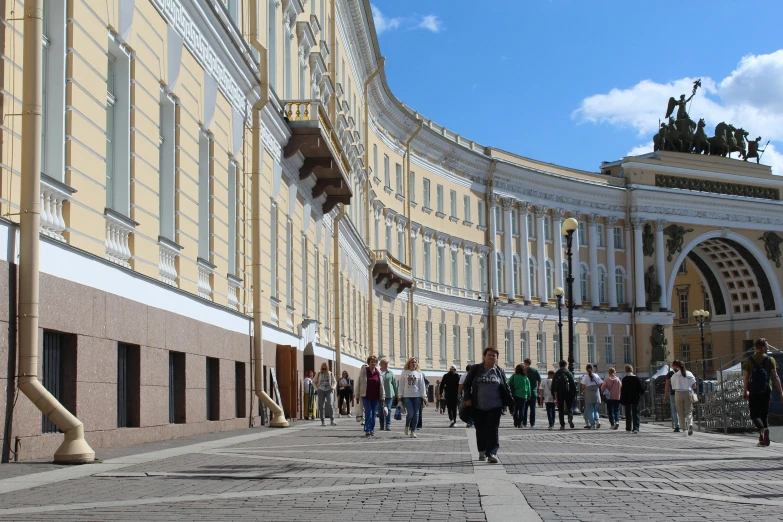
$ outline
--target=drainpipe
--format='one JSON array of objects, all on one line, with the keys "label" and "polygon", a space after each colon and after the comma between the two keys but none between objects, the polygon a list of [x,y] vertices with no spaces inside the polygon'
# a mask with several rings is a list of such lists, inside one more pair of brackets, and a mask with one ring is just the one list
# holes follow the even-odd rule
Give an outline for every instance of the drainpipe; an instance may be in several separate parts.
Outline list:
[{"label": "drainpipe", "polygon": [[[639,344],[639,340],[636,333],[637,329],[637,317],[635,297],[636,295],[636,288],[635,263],[632,256],[632,262],[630,263],[631,271],[629,275],[632,288],[632,294],[633,298],[632,302],[631,325],[631,332],[634,348],[634,361],[643,361],[640,357],[641,351]],[[626,224],[630,224],[630,201],[631,193],[626,179],[625,192],[626,208],[625,219]],[[631,241],[631,244],[626,245],[626,256],[630,255],[635,257],[635,242]],[[652,375],[652,369],[650,366],[650,375]],[[633,230],[631,237],[633,240]],[[628,262],[626,258],[626,266]]]},{"label": "drainpipe", "polygon": [[19,284],[19,354],[18,387],[64,434],[64,441],[54,454],[54,462],[73,464],[92,462],[95,458],[95,453],[85,440],[83,424],[46,390],[38,378],[39,277],[40,173],[42,114],[42,16],[43,0],[24,0],[24,29],[22,138],[20,241]]},{"label": "drainpipe", "polygon": [[285,418],[283,409],[266,394],[263,388],[263,376],[264,368],[263,359],[262,292],[261,275],[262,265],[261,242],[261,229],[263,225],[260,215],[261,199],[261,150],[262,146],[261,113],[269,99],[267,56],[267,50],[259,40],[259,26],[260,0],[253,0],[250,4],[250,35],[251,44],[259,53],[258,69],[261,76],[259,81],[260,95],[259,99],[252,108],[252,248],[253,324],[254,328],[253,347],[255,363],[255,392],[258,399],[271,411],[270,427],[289,427],[288,422]]},{"label": "drainpipe", "polygon": [[335,364],[334,375],[341,375],[341,320],[342,320],[340,303],[342,288],[339,277],[339,225],[346,213],[344,204],[341,204],[337,215],[333,221],[333,249],[334,254],[333,271],[333,280],[336,288],[333,293],[334,301],[333,305],[335,310],[334,317]]},{"label": "drainpipe", "polygon": [[[492,272],[497,270],[495,256],[495,237],[492,236],[492,227],[489,225],[492,218],[491,199],[494,191],[493,184],[494,176],[497,165],[497,159],[492,159],[486,186],[485,199],[485,223],[487,227],[485,234],[487,245],[491,248],[487,258],[487,266],[486,266],[488,282],[489,308],[489,314],[488,321],[489,333],[488,346],[492,346],[496,348],[497,336],[495,309],[495,298],[498,297],[493,295],[493,289],[492,282],[494,277]],[[482,354],[485,347],[482,347]]]},{"label": "drainpipe", "polygon": [[[412,267],[411,226],[411,193],[409,185],[410,181],[410,147],[412,142],[423,128],[423,120],[419,120],[418,126],[409,138],[405,144],[406,150],[405,156],[406,160],[406,174],[403,179],[403,194],[406,198],[405,215],[407,219],[406,224],[405,241],[408,265]],[[412,285],[409,289],[408,307],[407,316],[407,332],[409,339],[407,343],[410,353],[405,357],[412,357],[415,350],[414,344],[415,340],[414,319],[414,291],[417,283],[414,280]]]},{"label": "drainpipe", "polygon": [[[365,156],[364,160],[365,168],[369,168],[369,123],[369,106],[368,93],[370,84],[382,71],[385,65],[385,57],[381,57],[377,68],[367,79],[364,83],[363,89],[364,97],[364,109],[363,113],[364,119],[364,140],[367,145],[365,148]],[[371,213],[369,203],[369,190],[365,190],[365,205],[367,224],[365,231],[365,241],[368,246],[370,244],[369,231],[370,215]],[[370,181],[368,177],[367,184],[369,188]],[[375,177],[379,174],[374,173]]]}]

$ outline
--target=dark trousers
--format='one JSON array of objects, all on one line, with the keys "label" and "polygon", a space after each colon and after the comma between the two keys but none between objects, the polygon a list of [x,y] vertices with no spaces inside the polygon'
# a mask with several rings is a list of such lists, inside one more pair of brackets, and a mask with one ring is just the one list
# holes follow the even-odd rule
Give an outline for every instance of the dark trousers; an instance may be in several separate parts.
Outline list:
[{"label": "dark trousers", "polygon": [[565,426],[565,421],[564,417],[567,412],[569,424],[573,422],[573,405],[574,397],[568,397],[564,398],[558,397],[557,400],[557,407],[559,411],[559,416],[560,426],[563,427]]},{"label": "dark trousers", "polygon": [[749,394],[749,401],[750,415],[753,422],[759,432],[768,427],[768,417],[771,392],[768,391],[760,394],[753,393]]},{"label": "dark trousers", "polygon": [[625,409],[626,425],[626,431],[630,431],[634,430],[638,431],[640,428],[640,419],[639,402],[624,405]]},{"label": "dark trousers", "polygon": [[446,395],[445,400],[447,407],[449,419],[452,421],[456,421],[458,419],[457,415],[458,395],[450,396],[452,395]]},{"label": "dark trousers", "polygon": [[545,403],[547,414],[548,422],[550,427],[553,427],[555,424],[556,406],[554,402]]},{"label": "dark trousers", "polygon": [[535,425],[535,414],[537,398],[538,397],[532,396],[526,401],[522,414],[522,424],[526,426],[528,422],[528,409],[529,411],[529,418],[531,427]]},{"label": "dark trousers", "polygon": [[351,388],[343,388],[338,391],[338,413],[342,413],[342,406],[344,402],[346,406],[346,414],[350,414],[350,410],[351,400],[350,401],[351,393]]},{"label": "dark trousers", "polygon": [[513,416],[514,426],[519,427],[522,423],[523,412],[525,411],[526,407],[526,402],[530,399],[519,398],[521,397],[513,396],[515,405]]},{"label": "dark trousers", "polygon": [[489,410],[483,410],[473,409],[473,417],[475,424],[476,437],[479,454],[488,456],[497,454],[499,447],[499,426],[501,415],[503,408],[497,408]]},{"label": "dark trousers", "polygon": [[618,400],[606,399],[607,407],[607,413],[609,418],[610,424],[612,426],[617,423],[619,423],[620,417],[620,401]]}]

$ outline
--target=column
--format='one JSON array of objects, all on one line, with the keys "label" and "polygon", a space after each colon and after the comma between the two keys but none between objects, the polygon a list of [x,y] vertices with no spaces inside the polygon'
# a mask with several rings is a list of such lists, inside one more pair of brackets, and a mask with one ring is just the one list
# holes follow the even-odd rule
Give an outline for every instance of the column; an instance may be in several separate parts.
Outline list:
[{"label": "column", "polygon": [[563,243],[562,224],[564,212],[562,209],[552,209],[552,230],[554,245],[554,287],[564,287],[563,268]]},{"label": "column", "polygon": [[634,309],[642,310],[646,308],[646,303],[644,283],[644,265],[643,252],[642,229],[644,224],[644,220],[640,218],[632,218],[631,222],[633,229],[634,256],[634,284],[635,288]]},{"label": "column", "polygon": [[668,302],[669,294],[667,293],[665,275],[665,259],[663,231],[667,223],[665,220],[654,220],[655,236],[655,266],[657,281],[661,291],[659,302],[659,309],[662,311],[669,309]]},{"label": "column", "polygon": [[615,258],[614,232],[618,218],[608,216],[605,220],[606,238],[607,274],[608,295],[610,310],[616,310],[618,305],[617,301],[616,284],[616,278],[615,271],[616,269]]},{"label": "column", "polygon": [[503,215],[504,223],[504,254],[506,270],[505,271],[505,281],[506,291],[509,301],[514,301],[515,297],[515,291],[513,283],[514,269],[513,260],[513,256],[512,211],[514,201],[510,198],[505,198],[502,202],[504,211]]},{"label": "column", "polygon": [[497,196],[492,195],[489,199],[490,227],[490,240],[493,246],[492,250],[488,256],[489,271],[491,284],[491,292],[493,297],[498,297],[499,293],[499,283],[498,278],[496,253],[498,249],[495,243],[497,239],[497,232],[496,213],[494,207],[499,203]]},{"label": "column", "polygon": [[524,296],[524,300],[525,304],[530,304],[531,293],[529,286],[529,259],[530,255],[529,248],[529,237],[527,225],[527,218],[530,204],[522,201],[519,205],[519,217],[520,221],[519,225],[520,235],[520,259],[522,272],[521,277],[521,292]]},{"label": "column", "polygon": [[543,206],[536,206],[536,230],[537,236],[536,240],[537,246],[537,252],[538,278],[537,276],[539,294],[541,306],[548,305],[548,290],[546,286],[546,259],[545,244],[545,221],[548,209]]},{"label": "column", "polygon": [[[581,307],[582,303],[580,276],[581,276],[580,261],[579,230],[578,228],[573,232],[572,239],[572,265],[574,282],[573,285],[573,299],[575,307]],[[573,217],[579,221],[581,216],[578,211],[570,212],[570,217]]]},{"label": "column", "polygon": [[588,225],[588,252],[590,268],[590,277],[589,284],[590,300],[593,309],[600,309],[599,286],[599,273],[598,268],[597,245],[598,241],[596,224],[597,216],[589,213],[586,217]]},{"label": "column", "polygon": [[633,299],[633,287],[631,278],[633,273],[633,258],[631,255],[632,235],[630,222],[626,219],[624,226],[624,245],[625,249],[626,273],[625,290],[626,294],[625,299],[629,306],[632,307]]}]

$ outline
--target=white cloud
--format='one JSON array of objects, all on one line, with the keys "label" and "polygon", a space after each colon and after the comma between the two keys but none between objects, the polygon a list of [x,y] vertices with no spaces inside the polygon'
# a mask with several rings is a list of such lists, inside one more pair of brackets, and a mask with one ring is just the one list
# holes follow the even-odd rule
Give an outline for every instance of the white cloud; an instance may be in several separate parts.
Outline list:
[{"label": "white cloud", "polygon": [[[764,144],[768,139],[778,143],[778,148],[783,150],[783,49],[770,54],[745,56],[728,76],[718,81],[708,78],[702,78],[702,85],[689,107],[689,114],[694,121],[704,117],[710,134],[721,120],[749,130],[751,139],[762,135]],[[627,89],[614,89],[604,94],[598,94],[585,98],[578,109],[571,114],[576,121],[634,129],[637,136],[649,139],[657,131],[659,121],[664,118],[669,96],[690,95],[695,78],[683,78],[666,83],[644,80]],[[783,175],[783,153],[770,146],[762,159],[763,163],[773,165],[773,172]],[[643,151],[646,147],[634,147],[633,152]]]},{"label": "white cloud", "polygon": [[625,156],[636,156],[646,154],[653,151],[654,145],[652,141],[645,144],[636,146],[629,151]]},{"label": "white cloud", "polygon": [[398,17],[392,18],[387,18],[375,5],[371,5],[371,10],[377,33],[380,34],[388,30],[398,28],[402,22],[402,18]]},{"label": "white cloud", "polygon": [[438,16],[433,14],[421,16],[417,14],[403,17],[388,17],[375,5],[371,3],[371,10],[377,33],[380,34],[390,30],[405,28],[410,30],[415,29],[424,29],[437,34],[443,30],[443,25]]},{"label": "white cloud", "polygon": [[418,27],[428,30],[435,33],[439,33],[442,28],[441,22],[436,15],[427,15],[423,17],[418,25]]}]

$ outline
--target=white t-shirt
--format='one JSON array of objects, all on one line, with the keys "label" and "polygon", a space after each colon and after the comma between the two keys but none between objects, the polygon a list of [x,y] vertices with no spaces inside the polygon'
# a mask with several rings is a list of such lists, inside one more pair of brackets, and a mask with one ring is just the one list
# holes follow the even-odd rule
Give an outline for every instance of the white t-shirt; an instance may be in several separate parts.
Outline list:
[{"label": "white t-shirt", "polygon": [[686,370],[686,376],[682,376],[680,371],[675,372],[671,378],[671,386],[673,390],[678,391],[690,391],[694,383],[696,383],[696,380],[694,376],[691,372]]},{"label": "white t-shirt", "polygon": [[426,389],[424,381],[424,375],[418,371],[402,370],[400,377],[400,397],[407,398],[412,398],[419,397],[426,398]]},{"label": "white t-shirt", "polygon": [[585,374],[582,378],[580,382],[582,385],[589,386],[600,386],[603,381],[598,375],[594,374],[592,376],[592,380],[589,375]]},{"label": "white t-shirt", "polygon": [[467,373],[465,373],[460,376],[459,383],[457,384],[462,385],[463,385],[467,375]]},{"label": "white t-shirt", "polygon": [[555,401],[551,391],[552,379],[546,378],[542,379],[540,384],[540,388],[543,392],[539,396],[543,396],[545,404],[546,403],[556,402]]}]

